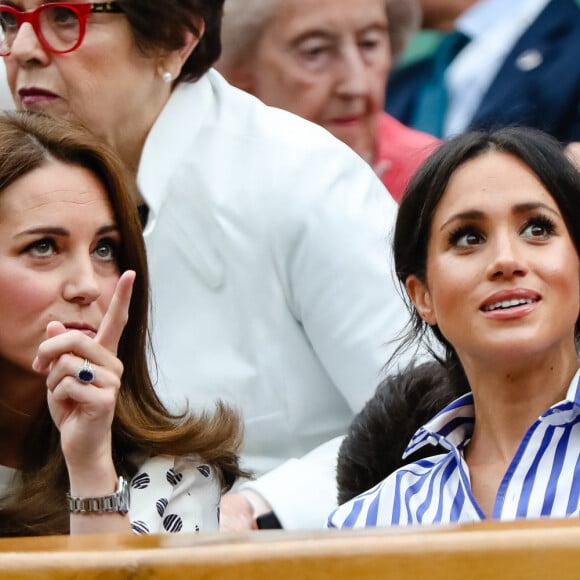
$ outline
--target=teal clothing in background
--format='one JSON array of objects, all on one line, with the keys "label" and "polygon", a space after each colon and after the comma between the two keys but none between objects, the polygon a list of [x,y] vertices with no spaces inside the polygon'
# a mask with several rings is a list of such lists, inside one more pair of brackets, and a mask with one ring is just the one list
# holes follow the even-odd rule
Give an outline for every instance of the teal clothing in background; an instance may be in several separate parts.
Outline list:
[{"label": "teal clothing in background", "polygon": [[417,61],[421,60],[431,55],[437,48],[444,34],[442,32],[434,30],[421,30],[413,34],[397,66],[405,66]]}]

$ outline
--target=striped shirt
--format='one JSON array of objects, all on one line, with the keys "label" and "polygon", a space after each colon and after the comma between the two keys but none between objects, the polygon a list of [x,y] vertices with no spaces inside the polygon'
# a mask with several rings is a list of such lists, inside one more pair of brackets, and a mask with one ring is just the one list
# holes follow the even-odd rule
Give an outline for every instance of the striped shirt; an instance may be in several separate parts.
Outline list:
[{"label": "striped shirt", "polygon": [[[440,444],[450,451],[402,467],[373,488],[337,508],[328,518],[327,527],[341,528],[481,521],[486,517],[472,495],[468,470],[463,451],[470,439],[474,424],[473,395],[467,394],[453,402],[416,432],[405,452],[405,456],[428,444]],[[578,516],[580,491],[580,370],[571,382],[564,400],[552,406],[535,421],[526,432],[502,480],[494,503],[492,519],[505,520],[524,518]]]}]

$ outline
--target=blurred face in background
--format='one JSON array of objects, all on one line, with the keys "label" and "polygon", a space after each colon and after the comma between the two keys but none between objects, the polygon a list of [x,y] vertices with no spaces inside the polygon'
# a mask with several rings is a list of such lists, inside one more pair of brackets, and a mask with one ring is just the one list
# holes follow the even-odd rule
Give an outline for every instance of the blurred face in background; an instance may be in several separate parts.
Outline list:
[{"label": "blurred face in background", "polygon": [[371,163],[375,152],[379,118],[383,108],[386,81],[391,65],[391,58],[385,0],[278,0],[272,19],[267,24],[245,71],[246,86],[241,86],[268,104],[291,111],[324,127]]}]

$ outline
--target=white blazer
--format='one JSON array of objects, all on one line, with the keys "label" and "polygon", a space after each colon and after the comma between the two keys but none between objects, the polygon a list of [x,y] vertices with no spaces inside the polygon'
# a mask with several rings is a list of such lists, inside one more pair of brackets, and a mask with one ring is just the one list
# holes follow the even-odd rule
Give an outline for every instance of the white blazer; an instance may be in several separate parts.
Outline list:
[{"label": "white blazer", "polygon": [[353,416],[374,392],[383,366],[395,347],[389,343],[407,321],[406,310],[394,284],[390,256],[390,235],[397,206],[365,161],[323,129],[289,113],[268,106],[230,85],[214,70],[195,83],[178,85],[148,136],[138,172],[138,185],[151,210],[145,232],[153,293],[153,338],[158,367],[158,390],[163,400],[174,410],[186,399],[194,410],[209,408],[218,396],[243,411],[245,422],[244,465],[261,477],[248,485],[268,499],[285,528],[321,527],[336,501],[335,466],[337,446]]}]

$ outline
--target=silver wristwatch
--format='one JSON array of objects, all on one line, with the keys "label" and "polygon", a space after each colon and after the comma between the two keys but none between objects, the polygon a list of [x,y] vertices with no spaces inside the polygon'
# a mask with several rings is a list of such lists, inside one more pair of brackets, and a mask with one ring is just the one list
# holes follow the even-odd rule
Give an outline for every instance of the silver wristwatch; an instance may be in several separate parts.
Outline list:
[{"label": "silver wristwatch", "polygon": [[129,487],[126,480],[121,475],[118,479],[118,484],[116,492],[110,495],[95,497],[73,497],[67,491],[67,497],[70,513],[86,514],[107,513],[121,513],[125,514],[129,511],[130,501]]}]

